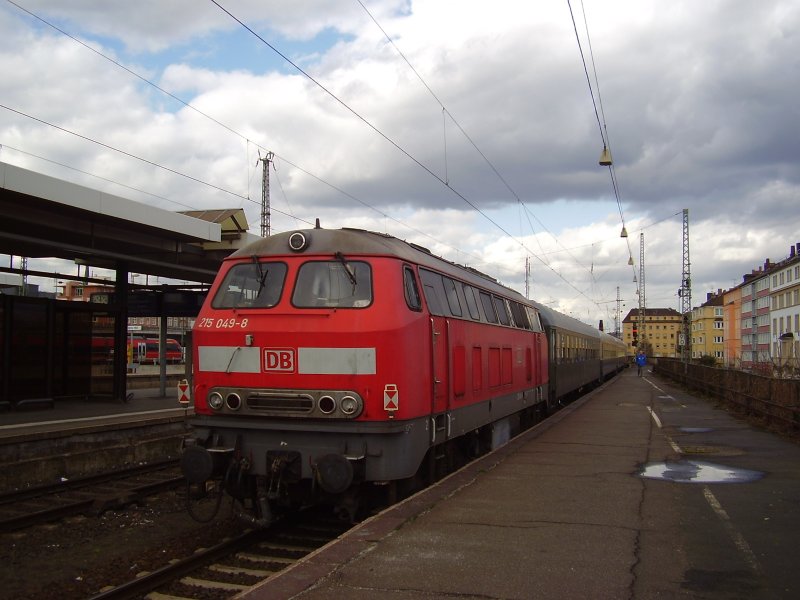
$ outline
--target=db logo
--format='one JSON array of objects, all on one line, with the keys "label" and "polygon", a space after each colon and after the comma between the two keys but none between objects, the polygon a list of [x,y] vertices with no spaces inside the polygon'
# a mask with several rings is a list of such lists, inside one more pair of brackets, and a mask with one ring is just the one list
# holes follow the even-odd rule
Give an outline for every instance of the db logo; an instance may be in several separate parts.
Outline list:
[{"label": "db logo", "polygon": [[283,372],[294,372],[295,368],[295,356],[294,349],[264,348],[264,371]]}]

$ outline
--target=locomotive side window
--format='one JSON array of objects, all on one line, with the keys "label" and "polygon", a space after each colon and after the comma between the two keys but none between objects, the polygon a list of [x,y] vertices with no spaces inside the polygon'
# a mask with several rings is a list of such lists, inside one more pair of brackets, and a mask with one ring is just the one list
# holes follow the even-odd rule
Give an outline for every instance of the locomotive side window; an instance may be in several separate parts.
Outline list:
[{"label": "locomotive side window", "polygon": [[471,318],[475,320],[480,320],[480,315],[476,299],[475,298],[475,289],[468,285],[464,285],[463,290],[468,310]]},{"label": "locomotive side window", "polygon": [[462,316],[462,311],[459,299],[457,293],[454,281],[447,277],[443,277],[445,292],[451,314],[458,317]]},{"label": "locomotive side window", "polygon": [[527,330],[531,330],[531,324],[524,306],[517,302],[510,302],[511,310],[516,326]]},{"label": "locomotive side window", "polygon": [[497,323],[498,321],[495,311],[491,296],[487,293],[479,291],[479,295],[484,311],[487,321],[493,323]]},{"label": "locomotive side window", "polygon": [[358,261],[315,261],[305,263],[299,268],[291,303],[296,307],[305,308],[321,307],[332,308],[361,308],[369,306],[372,301],[371,269],[368,263]]},{"label": "locomotive side window", "polygon": [[417,311],[421,311],[421,301],[415,277],[411,268],[412,267],[404,266],[403,270],[405,299],[408,306],[411,310]]},{"label": "locomotive side window", "polygon": [[502,325],[510,325],[510,321],[509,314],[507,309],[505,300],[499,297],[495,296],[493,298],[499,320]]},{"label": "locomotive side window", "polygon": [[540,332],[544,330],[541,321],[540,314],[529,307],[525,307],[526,313],[532,326],[532,330]]},{"label": "locomotive side window", "polygon": [[252,262],[239,264],[230,269],[218,289],[212,301],[212,307],[216,309],[247,308],[267,308],[275,306],[279,302],[287,270],[285,263],[263,263],[256,260]]}]

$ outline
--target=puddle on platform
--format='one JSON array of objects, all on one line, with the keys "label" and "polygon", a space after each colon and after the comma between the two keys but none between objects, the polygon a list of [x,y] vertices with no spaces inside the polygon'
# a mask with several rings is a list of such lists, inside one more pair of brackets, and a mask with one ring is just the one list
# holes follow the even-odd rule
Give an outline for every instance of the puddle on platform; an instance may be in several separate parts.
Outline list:
[{"label": "puddle on platform", "polygon": [[714,430],[713,428],[705,427],[679,427],[679,431],[686,433],[705,433],[710,432]]},{"label": "puddle on platform", "polygon": [[701,461],[682,460],[647,464],[638,473],[640,477],[683,483],[746,483],[756,481],[764,476],[763,472],[744,469],[738,469]]}]

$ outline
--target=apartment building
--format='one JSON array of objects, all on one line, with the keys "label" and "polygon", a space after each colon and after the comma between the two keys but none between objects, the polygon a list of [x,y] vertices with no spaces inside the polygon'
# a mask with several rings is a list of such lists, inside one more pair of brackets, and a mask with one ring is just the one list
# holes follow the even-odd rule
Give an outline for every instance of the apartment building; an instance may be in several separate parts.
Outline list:
[{"label": "apartment building", "polygon": [[770,292],[770,327],[771,355],[774,364],[780,364],[795,363],[800,355],[800,291],[800,243],[792,247],[788,258],[775,266],[771,271]]},{"label": "apartment building", "polygon": [[720,288],[716,293],[708,293],[706,302],[692,310],[691,329],[691,348],[692,358],[699,358],[703,356],[713,356],[719,364],[724,363],[725,355],[724,330],[724,294]]},{"label": "apartment building", "polygon": [[639,308],[630,310],[622,322],[622,339],[626,344],[630,355],[635,354],[634,331],[636,331],[636,337],[651,357],[678,357],[678,341],[683,321],[681,314],[674,309],[666,308],[645,308],[644,313],[644,327],[642,331],[638,331]]}]

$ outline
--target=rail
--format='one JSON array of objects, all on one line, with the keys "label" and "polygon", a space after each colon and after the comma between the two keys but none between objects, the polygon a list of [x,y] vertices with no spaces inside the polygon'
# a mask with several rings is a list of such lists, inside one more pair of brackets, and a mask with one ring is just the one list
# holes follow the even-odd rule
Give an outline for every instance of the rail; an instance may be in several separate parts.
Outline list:
[{"label": "rail", "polygon": [[139,465],[118,471],[89,476],[60,483],[44,485],[11,492],[0,495],[0,532],[11,532],[38,524],[57,520],[73,515],[90,513],[99,514],[109,509],[134,503],[147,496],[182,485],[185,481],[182,475],[177,474],[178,460]]},{"label": "rail", "polygon": [[267,530],[249,530],[232,538],[224,540],[210,548],[198,549],[194,554],[92,596],[90,600],[124,600],[142,597],[159,589],[158,597],[191,599],[209,597],[209,591],[213,589],[213,598],[230,597],[283,570],[344,533],[351,526],[340,521],[333,522],[310,510],[311,518],[295,515],[275,528]]}]

